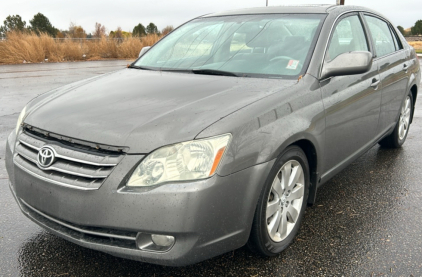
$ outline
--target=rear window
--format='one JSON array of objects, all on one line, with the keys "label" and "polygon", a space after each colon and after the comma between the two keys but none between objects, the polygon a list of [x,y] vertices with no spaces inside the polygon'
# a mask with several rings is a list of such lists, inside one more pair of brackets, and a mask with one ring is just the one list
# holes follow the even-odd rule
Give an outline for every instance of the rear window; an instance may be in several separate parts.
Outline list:
[{"label": "rear window", "polygon": [[378,18],[371,16],[365,15],[366,21],[371,34],[377,57],[381,57],[392,53],[396,51],[396,47],[393,38],[392,34],[388,25],[386,22]]}]

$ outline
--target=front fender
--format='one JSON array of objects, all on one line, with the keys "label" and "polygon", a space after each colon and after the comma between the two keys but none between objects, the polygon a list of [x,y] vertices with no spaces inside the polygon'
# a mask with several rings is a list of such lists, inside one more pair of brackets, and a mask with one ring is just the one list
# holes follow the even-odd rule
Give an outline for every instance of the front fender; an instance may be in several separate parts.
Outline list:
[{"label": "front fender", "polygon": [[[221,164],[217,171],[220,176],[225,176],[252,166],[272,160],[277,157],[289,145],[300,140],[307,140],[313,144],[317,153],[318,161],[323,154],[322,147],[324,139],[325,120],[320,88],[317,80],[308,74],[296,84],[285,90],[269,96],[241,109],[213,124],[201,132],[196,138],[204,138],[224,133],[232,133],[232,140]],[[321,163],[317,162],[319,168]]]},{"label": "front fender", "polygon": [[409,91],[415,86],[417,87],[416,92],[414,95],[413,104],[414,106],[412,112],[410,123],[414,122],[413,121],[413,114],[415,109],[414,108],[416,104],[417,97],[419,85],[421,81],[421,73],[420,64],[418,59],[416,56],[416,54],[412,48],[413,52],[412,54],[411,52],[411,56],[413,63],[413,64],[410,69],[411,71],[408,81],[407,86],[407,91]]}]

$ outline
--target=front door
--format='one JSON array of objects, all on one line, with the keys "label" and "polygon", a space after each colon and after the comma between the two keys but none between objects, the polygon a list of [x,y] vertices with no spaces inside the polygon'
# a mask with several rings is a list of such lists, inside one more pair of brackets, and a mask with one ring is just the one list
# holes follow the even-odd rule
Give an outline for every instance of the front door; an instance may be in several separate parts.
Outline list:
[{"label": "front door", "polygon": [[[340,76],[329,78],[320,82],[321,86],[326,120],[326,139],[324,153],[324,166],[322,179],[329,178],[350,159],[370,146],[376,134],[380,112],[381,91],[379,91],[380,83],[380,77],[378,71],[378,63],[374,62],[371,69],[367,72],[363,74]],[[364,31],[362,18],[356,13],[348,14],[340,18],[333,31],[325,57],[325,61],[328,62],[336,58],[339,54],[355,51],[370,51],[368,36]]]}]

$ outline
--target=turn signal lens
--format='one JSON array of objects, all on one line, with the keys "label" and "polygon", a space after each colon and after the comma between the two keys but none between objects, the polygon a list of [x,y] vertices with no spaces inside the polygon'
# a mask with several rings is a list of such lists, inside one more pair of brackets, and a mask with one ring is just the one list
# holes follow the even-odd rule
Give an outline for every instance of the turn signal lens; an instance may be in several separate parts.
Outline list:
[{"label": "turn signal lens", "polygon": [[225,148],[227,147],[221,147],[223,148],[219,149],[216,156],[212,167],[210,172],[209,176],[212,176],[215,172],[225,151]]},{"label": "turn signal lens", "polygon": [[16,133],[17,134],[21,125],[26,114],[26,105],[21,112],[18,118],[15,131]]}]

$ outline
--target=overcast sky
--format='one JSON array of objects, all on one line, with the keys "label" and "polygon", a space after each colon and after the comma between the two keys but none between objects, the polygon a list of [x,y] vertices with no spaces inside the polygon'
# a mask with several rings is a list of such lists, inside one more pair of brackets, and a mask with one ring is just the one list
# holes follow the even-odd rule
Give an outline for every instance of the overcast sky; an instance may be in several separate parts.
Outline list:
[{"label": "overcast sky", "polygon": [[[143,0],[103,0],[99,1],[81,0],[1,0],[0,11],[0,25],[3,25],[3,20],[9,15],[19,14],[28,24],[36,13],[40,12],[49,18],[54,27],[61,29],[68,29],[70,21],[80,25],[89,33],[93,32],[95,23],[98,22],[106,26],[108,31],[115,30],[119,25],[125,31],[131,32],[134,26],[141,22],[144,26],[153,21],[160,30],[168,25],[177,26],[194,17],[209,13],[233,9],[261,6],[265,6],[265,0],[213,0],[209,1],[199,0],[153,0],[149,1]],[[406,28],[412,27],[418,19],[422,19],[422,5],[420,0],[345,0],[347,5],[356,5],[365,6],[377,10],[391,20],[394,25],[400,25]],[[336,0],[269,0],[269,5],[319,4],[324,3],[335,4]]]}]

